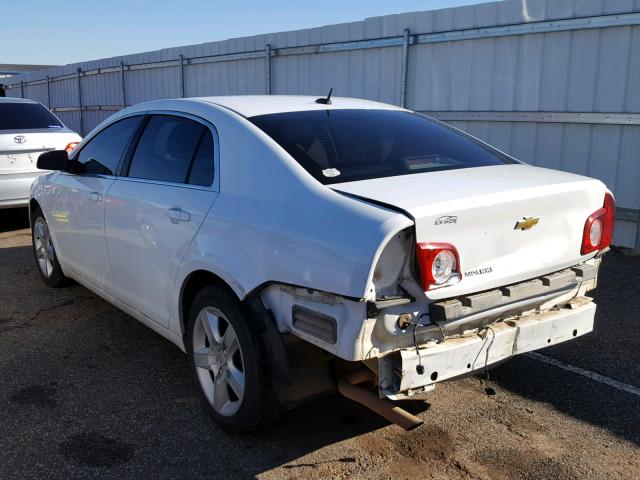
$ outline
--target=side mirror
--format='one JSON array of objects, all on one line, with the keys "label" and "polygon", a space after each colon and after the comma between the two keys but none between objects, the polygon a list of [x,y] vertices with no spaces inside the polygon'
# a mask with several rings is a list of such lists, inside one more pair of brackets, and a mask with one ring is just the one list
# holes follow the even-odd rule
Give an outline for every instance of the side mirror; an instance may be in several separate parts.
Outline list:
[{"label": "side mirror", "polygon": [[70,163],[68,153],[64,150],[56,150],[44,153],[39,156],[36,164],[38,169],[46,170],[69,171],[70,169]]}]

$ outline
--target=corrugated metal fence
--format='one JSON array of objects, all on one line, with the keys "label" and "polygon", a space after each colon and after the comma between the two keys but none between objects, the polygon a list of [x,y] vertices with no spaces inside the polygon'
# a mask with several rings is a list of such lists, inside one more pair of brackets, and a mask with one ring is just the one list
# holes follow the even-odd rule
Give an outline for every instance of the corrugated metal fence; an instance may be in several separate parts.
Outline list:
[{"label": "corrugated metal fence", "polygon": [[333,86],[335,95],[368,98],[401,105],[433,115],[495,145],[525,162],[599,177],[615,192],[619,210],[615,236],[618,244],[640,248],[640,0],[511,0],[458,8],[369,18],[364,21],[187,46],[83,63],[26,74],[13,79],[7,94],[35,99],[49,106],[72,128],[85,133],[122,106],[159,98],[238,94],[324,94]]}]

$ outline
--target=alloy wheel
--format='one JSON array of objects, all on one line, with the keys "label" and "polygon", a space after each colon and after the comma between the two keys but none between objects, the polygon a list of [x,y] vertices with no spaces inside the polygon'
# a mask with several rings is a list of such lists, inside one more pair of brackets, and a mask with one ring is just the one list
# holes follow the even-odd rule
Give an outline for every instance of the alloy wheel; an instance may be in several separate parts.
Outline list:
[{"label": "alloy wheel", "polygon": [[241,406],[245,390],[245,370],[242,352],[235,329],[220,311],[212,307],[205,307],[197,316],[193,332],[193,358],[199,382],[206,398],[216,412],[223,416],[230,416],[235,414]]},{"label": "alloy wheel", "polygon": [[35,220],[33,229],[34,243],[37,261],[40,269],[44,276],[48,278],[52,275],[54,267],[53,258],[54,260],[54,248],[52,242],[50,233],[46,221],[41,217],[39,217]]}]

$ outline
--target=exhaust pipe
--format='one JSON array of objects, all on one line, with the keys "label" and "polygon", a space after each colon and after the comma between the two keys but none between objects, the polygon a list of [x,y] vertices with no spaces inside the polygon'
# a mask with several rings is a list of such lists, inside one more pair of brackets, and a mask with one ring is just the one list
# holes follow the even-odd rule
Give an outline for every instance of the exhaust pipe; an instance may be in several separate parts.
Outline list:
[{"label": "exhaust pipe", "polygon": [[368,381],[370,382],[375,379],[373,372],[367,369],[359,369],[351,372],[338,381],[338,391],[344,396],[367,407],[384,418],[408,431],[420,426],[423,422],[421,419],[411,414],[405,410],[391,403],[389,400],[380,398],[371,392],[362,387],[357,385]]}]

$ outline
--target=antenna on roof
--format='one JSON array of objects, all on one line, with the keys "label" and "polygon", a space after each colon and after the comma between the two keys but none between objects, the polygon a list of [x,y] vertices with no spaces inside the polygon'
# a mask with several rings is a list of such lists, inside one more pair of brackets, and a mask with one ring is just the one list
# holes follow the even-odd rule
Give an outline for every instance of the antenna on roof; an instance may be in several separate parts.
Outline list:
[{"label": "antenna on roof", "polygon": [[326,98],[323,97],[319,98],[318,98],[314,101],[319,104],[325,104],[325,105],[329,104],[329,106],[332,102],[331,101],[331,97],[333,89],[334,88],[331,88]]}]

